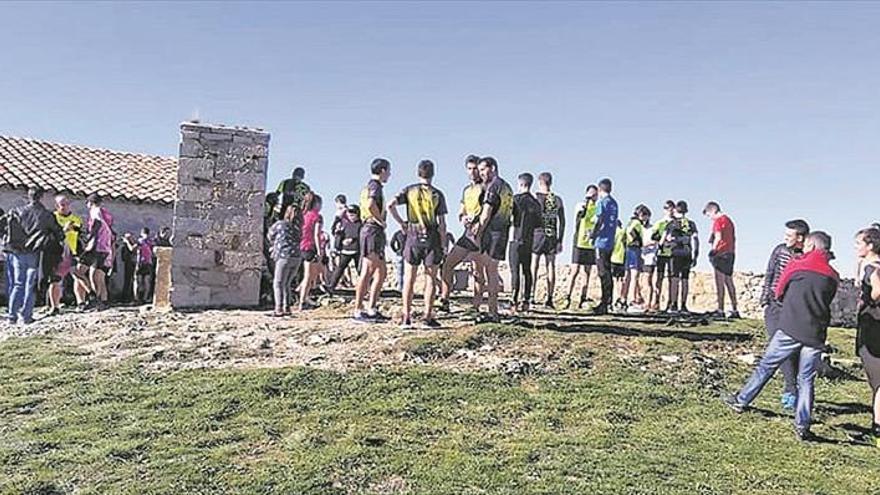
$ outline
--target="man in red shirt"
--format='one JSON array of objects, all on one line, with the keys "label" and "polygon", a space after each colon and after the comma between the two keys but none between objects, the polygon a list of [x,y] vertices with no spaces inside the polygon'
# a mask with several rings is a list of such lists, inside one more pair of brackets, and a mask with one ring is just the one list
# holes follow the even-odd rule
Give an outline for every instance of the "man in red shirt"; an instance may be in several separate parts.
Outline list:
[{"label": "man in red shirt", "polygon": [[[709,242],[710,247],[709,259],[714,271],[718,308],[713,314],[718,317],[739,318],[735,284],[732,276],[734,271],[735,253],[735,227],[733,221],[726,215],[722,213],[720,206],[717,202],[709,201],[702,212],[713,221]],[[729,296],[732,310],[725,315],[724,311],[725,303],[725,289]]]}]

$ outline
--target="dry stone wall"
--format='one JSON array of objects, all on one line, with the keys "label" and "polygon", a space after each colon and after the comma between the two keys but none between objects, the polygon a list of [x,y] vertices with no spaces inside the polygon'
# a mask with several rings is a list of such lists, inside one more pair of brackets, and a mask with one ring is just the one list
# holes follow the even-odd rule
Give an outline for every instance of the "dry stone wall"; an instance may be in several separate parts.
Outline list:
[{"label": "dry stone wall", "polygon": [[259,303],[260,273],[264,261],[262,254],[263,209],[268,158],[269,134],[258,130],[191,123],[185,123],[180,126],[181,136],[177,197],[174,206],[171,284],[171,305],[175,308],[204,307],[240,307],[255,306]]}]

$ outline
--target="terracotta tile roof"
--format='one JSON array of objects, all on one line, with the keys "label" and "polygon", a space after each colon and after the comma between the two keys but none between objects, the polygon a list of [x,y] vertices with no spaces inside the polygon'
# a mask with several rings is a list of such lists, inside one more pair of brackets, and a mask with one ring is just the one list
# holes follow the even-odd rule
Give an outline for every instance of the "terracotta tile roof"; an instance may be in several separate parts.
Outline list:
[{"label": "terracotta tile roof", "polygon": [[49,190],[80,195],[96,193],[107,198],[139,202],[173,203],[177,186],[177,158],[153,156],[35,140],[35,139],[0,136],[0,187],[21,189],[36,186]]}]

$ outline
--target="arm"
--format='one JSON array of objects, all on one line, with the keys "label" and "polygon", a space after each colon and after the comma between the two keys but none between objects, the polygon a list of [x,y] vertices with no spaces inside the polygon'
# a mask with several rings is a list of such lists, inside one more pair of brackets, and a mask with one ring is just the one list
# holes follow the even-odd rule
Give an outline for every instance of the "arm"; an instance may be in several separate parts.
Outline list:
[{"label": "arm", "polygon": [[698,235],[694,234],[693,237],[694,253],[692,261],[692,266],[696,266],[698,260],[700,248],[699,239]]},{"label": "arm", "polygon": [[316,223],[314,231],[314,242],[318,252],[319,257],[324,255],[324,245],[321,241],[321,234],[323,231],[323,220],[320,216]]},{"label": "arm", "polygon": [[442,244],[444,253],[448,251],[447,225],[446,222],[446,214],[441,214],[443,215],[439,215],[439,227],[441,239]]},{"label": "arm", "polygon": [[399,203],[397,196],[391,200],[388,206],[388,210],[391,215],[400,226],[405,229],[406,227],[406,223],[399,213],[397,209]]},{"label": "arm", "polygon": [[557,254],[562,252],[564,235],[566,223],[564,206],[560,198],[560,203],[558,211],[558,225],[559,223],[558,235]]},{"label": "arm", "polygon": [[607,215],[603,208],[603,204],[601,201],[596,204],[596,222],[590,235],[591,239],[597,239],[598,235],[602,228],[603,224],[605,220],[604,216]]},{"label": "arm", "polygon": [[385,227],[385,222],[381,221],[382,216],[381,207],[380,209],[375,198],[368,198],[368,209],[370,212],[374,221],[380,226]]},{"label": "arm", "polygon": [[775,282],[776,270],[775,268],[778,263],[779,247],[777,247],[772,252],[767,265],[764,277],[762,292],[760,299],[760,303],[762,306],[766,306],[770,304],[773,298],[773,294],[772,290]]},{"label": "arm", "polygon": [[872,285],[871,297],[874,302],[880,302],[880,269],[875,269],[871,276],[871,287]]}]

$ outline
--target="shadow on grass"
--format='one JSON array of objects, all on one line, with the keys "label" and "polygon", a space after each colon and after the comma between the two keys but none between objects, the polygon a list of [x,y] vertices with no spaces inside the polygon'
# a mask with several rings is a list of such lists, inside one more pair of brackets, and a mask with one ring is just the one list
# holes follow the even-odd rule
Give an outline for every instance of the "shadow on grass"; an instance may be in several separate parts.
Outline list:
[{"label": "shadow on grass", "polygon": [[849,402],[838,403],[832,402],[824,402],[816,405],[816,410],[818,411],[832,414],[836,416],[842,415],[861,414],[870,414],[872,411],[871,407],[866,404]]},{"label": "shadow on grass", "polygon": [[537,323],[530,319],[516,319],[509,324],[535,330],[548,330],[563,333],[592,333],[599,334],[632,337],[676,338],[694,342],[717,341],[739,343],[750,342],[753,338],[751,334],[730,332],[698,332],[694,331],[660,328],[647,330],[637,329],[627,326],[610,324],[611,322],[604,321],[598,324],[579,321],[575,324],[565,325],[553,322]]}]

